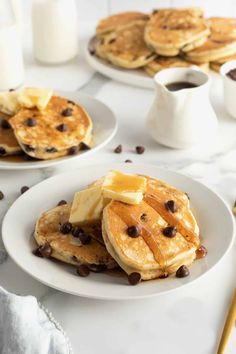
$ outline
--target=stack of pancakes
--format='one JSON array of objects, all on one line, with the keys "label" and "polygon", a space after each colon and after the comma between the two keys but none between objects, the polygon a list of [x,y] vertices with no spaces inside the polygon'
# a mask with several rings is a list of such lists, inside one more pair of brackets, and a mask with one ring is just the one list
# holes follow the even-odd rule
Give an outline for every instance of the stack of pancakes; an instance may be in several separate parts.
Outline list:
[{"label": "stack of pancakes", "polygon": [[210,67],[214,70],[218,71],[220,66],[227,61],[236,58],[236,19],[216,17],[205,19],[203,10],[199,8],[183,8],[177,9],[164,9],[156,10],[150,15],[137,12],[126,12],[111,16],[99,22],[96,29],[96,35],[91,42],[92,48],[91,53],[95,54],[99,57],[119,67],[130,69],[143,68],[148,74],[152,76],[163,68],[176,67],[185,67],[196,65],[205,71]]},{"label": "stack of pancakes", "polygon": [[90,144],[92,132],[92,122],[90,117],[83,107],[62,97],[56,96],[52,96],[45,109],[19,107],[15,113],[10,115],[4,113],[0,113],[0,156],[3,157],[10,155],[15,155],[26,154],[27,157],[38,159],[51,159],[71,154],[75,154],[80,150],[89,147],[86,145]]},{"label": "stack of pancakes", "polygon": [[[190,265],[196,258],[196,253],[200,246],[199,229],[196,221],[190,209],[189,197],[183,192],[168,184],[153,178],[145,176],[147,184],[142,201],[138,204],[129,204],[112,199],[104,208],[100,220],[94,224],[87,224],[80,228],[68,222],[71,208],[71,204],[60,205],[42,214],[37,222],[34,236],[43,254],[46,249],[47,255],[78,267],[82,265],[95,272],[120,267],[128,276],[138,274],[139,279],[146,280],[165,277],[178,271],[181,267]],[[97,185],[102,182],[100,180],[92,185]]]}]

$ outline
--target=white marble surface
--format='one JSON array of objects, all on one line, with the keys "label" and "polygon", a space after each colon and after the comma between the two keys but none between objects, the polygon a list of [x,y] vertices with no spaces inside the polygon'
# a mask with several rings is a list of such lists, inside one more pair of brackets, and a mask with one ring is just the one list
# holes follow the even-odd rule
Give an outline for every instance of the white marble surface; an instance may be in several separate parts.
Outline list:
[{"label": "white marble surface", "polygon": [[[232,291],[235,285],[236,248],[208,275],[196,283],[171,295],[146,300],[121,302],[113,301],[108,302],[91,300],[71,296],[49,288],[36,281],[19,269],[7,255],[0,240],[0,284],[9,290],[18,293],[35,295],[50,310],[66,331],[71,341],[75,354],[139,354],[146,352],[165,354],[215,354]],[[155,143],[144,131],[144,121],[154,95],[153,91],[126,86],[109,80],[96,73],[91,80],[92,72],[80,58],[78,64],[74,63],[52,69],[39,67],[34,62],[27,59],[26,82],[37,85],[41,84],[61,89],[74,90],[82,86],[82,91],[92,95],[109,105],[117,116],[119,127],[117,135],[107,147],[77,164],[65,165],[55,169],[28,171],[0,171],[0,188],[6,196],[0,203],[0,214],[1,218],[14,200],[18,197],[21,186],[26,185],[31,186],[51,175],[73,168],[86,168],[86,165],[109,162],[119,162],[129,158],[135,162],[145,162],[181,171],[207,184],[217,191],[231,206],[236,198],[236,122],[224,112],[220,78],[215,75],[211,91],[211,97],[220,122],[220,139],[216,145],[197,148],[187,151],[178,151],[165,148]],[[234,330],[226,354],[235,353],[236,337],[236,330]],[[142,155],[134,154],[135,145],[144,145],[147,151]],[[124,152],[119,155],[112,152],[118,143],[123,143]],[[81,86],[79,73],[82,71],[88,73]]]}]

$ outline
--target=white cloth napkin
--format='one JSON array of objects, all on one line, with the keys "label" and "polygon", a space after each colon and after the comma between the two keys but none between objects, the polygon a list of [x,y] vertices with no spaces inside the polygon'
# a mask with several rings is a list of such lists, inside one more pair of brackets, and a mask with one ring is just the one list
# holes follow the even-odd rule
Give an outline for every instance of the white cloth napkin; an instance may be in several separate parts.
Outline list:
[{"label": "white cloth napkin", "polygon": [[52,318],[51,314],[40,305],[35,297],[31,296],[19,296],[8,292],[0,287],[0,354],[72,354],[72,350],[68,340],[65,334],[58,323]]}]

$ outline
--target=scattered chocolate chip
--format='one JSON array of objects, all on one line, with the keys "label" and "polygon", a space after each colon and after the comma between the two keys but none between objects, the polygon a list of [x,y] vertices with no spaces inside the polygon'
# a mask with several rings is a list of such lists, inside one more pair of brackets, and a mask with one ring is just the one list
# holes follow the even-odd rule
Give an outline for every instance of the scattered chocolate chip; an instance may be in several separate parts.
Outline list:
[{"label": "scattered chocolate chip", "polygon": [[171,212],[173,213],[177,212],[177,206],[174,200],[170,200],[166,202],[165,205],[166,210]]},{"label": "scattered chocolate chip", "polygon": [[132,272],[134,273],[130,273],[128,276],[128,280],[131,286],[132,285],[136,285],[140,282],[141,278],[141,277],[140,273],[136,272]]},{"label": "scattered chocolate chip", "polygon": [[69,222],[65,222],[67,223],[62,224],[60,228],[60,232],[63,234],[69,234],[71,232],[72,228],[72,224]]},{"label": "scattered chocolate chip", "polygon": [[140,228],[138,226],[132,225],[134,226],[129,226],[127,229],[127,233],[130,237],[135,238],[139,236],[140,232]]},{"label": "scattered chocolate chip", "polygon": [[51,256],[52,252],[52,246],[51,248],[50,244],[46,243],[46,244],[39,247],[38,250],[41,254],[43,257],[48,258]]},{"label": "scattered chocolate chip", "polygon": [[87,245],[91,242],[91,238],[92,239],[90,235],[86,233],[80,233],[78,236],[80,240],[83,245]]},{"label": "scattered chocolate chip", "polygon": [[62,132],[64,132],[68,130],[68,129],[67,125],[63,123],[59,125],[55,128],[59,131]]},{"label": "scattered chocolate chip", "polygon": [[147,215],[148,214],[145,213],[141,214],[140,218],[142,221],[146,221],[147,219]]},{"label": "scattered chocolate chip", "polygon": [[132,163],[133,161],[129,159],[127,159],[126,158],[125,163]]},{"label": "scattered chocolate chip", "polygon": [[22,186],[20,192],[21,190],[21,194],[25,193],[28,189],[29,191],[29,187],[27,186]]},{"label": "scattered chocolate chip", "polygon": [[25,124],[29,127],[33,127],[37,125],[37,120],[35,118],[29,117],[31,118],[28,118],[25,120]]},{"label": "scattered chocolate chip", "polygon": [[61,112],[61,114],[62,116],[67,117],[72,115],[73,111],[73,109],[71,108],[67,108],[65,109]]},{"label": "scattered chocolate chip", "polygon": [[162,232],[164,236],[169,237],[171,238],[175,236],[177,231],[176,227],[172,226],[167,226],[169,227],[165,227],[162,231]]},{"label": "scattered chocolate chip", "polygon": [[2,130],[3,129],[10,129],[11,127],[9,123],[6,119],[3,119],[1,123]]},{"label": "scattered chocolate chip", "polygon": [[6,150],[2,147],[0,147],[0,156],[2,156],[6,154]]},{"label": "scattered chocolate chip", "polygon": [[205,248],[202,244],[196,251],[196,259],[200,259],[205,257],[206,256],[208,252],[206,248],[206,246]]},{"label": "scattered chocolate chip", "polygon": [[114,150],[114,152],[118,154],[122,152],[122,146],[120,143]]},{"label": "scattered chocolate chip", "polygon": [[24,144],[24,147],[26,151],[30,152],[35,151],[34,147],[33,147],[30,145],[28,145]]},{"label": "scattered chocolate chip", "polygon": [[72,100],[67,100],[68,103],[74,105],[75,105],[75,102],[71,101]]},{"label": "scattered chocolate chip", "polygon": [[78,154],[79,150],[79,147],[77,146],[73,146],[71,147],[70,147],[68,151],[68,155],[74,155]]},{"label": "scattered chocolate chip", "polygon": [[136,146],[136,150],[137,154],[143,154],[145,150],[146,149],[142,146]]},{"label": "scattered chocolate chip", "polygon": [[80,235],[84,234],[84,230],[81,228],[76,226],[76,228],[75,226],[72,230],[72,235],[75,237],[80,237]]},{"label": "scattered chocolate chip", "polygon": [[38,248],[34,250],[33,251],[32,253],[36,256],[42,258],[43,257],[40,251],[39,252],[39,248]]},{"label": "scattered chocolate chip", "polygon": [[58,202],[57,206],[61,206],[66,204],[68,203],[64,200],[62,200]]},{"label": "scattered chocolate chip", "polygon": [[85,265],[81,264],[83,265],[80,265],[77,269],[77,274],[82,277],[87,277],[90,273],[90,272],[89,268]]},{"label": "scattered chocolate chip", "polygon": [[181,278],[188,276],[190,274],[189,272],[189,268],[188,270],[187,266],[183,265],[181,266],[180,266],[176,272],[176,277]]},{"label": "scattered chocolate chip", "polygon": [[58,150],[54,147],[49,147],[45,149],[45,152],[48,153],[56,153]]},{"label": "scattered chocolate chip", "polygon": [[15,91],[16,90],[12,88],[8,90],[10,91],[9,92]]},{"label": "scattered chocolate chip", "polygon": [[164,272],[163,274],[159,276],[159,279],[164,279],[168,277],[169,276],[168,272]]},{"label": "scattered chocolate chip", "polygon": [[0,193],[0,200],[4,199],[4,194],[1,190]]},{"label": "scattered chocolate chip", "polygon": [[103,272],[107,270],[107,268],[106,264],[89,264],[88,266],[90,270],[96,273],[98,273]]},{"label": "scattered chocolate chip", "polygon": [[91,149],[90,146],[89,146],[83,142],[82,141],[79,145],[79,150],[82,151],[90,150]]}]

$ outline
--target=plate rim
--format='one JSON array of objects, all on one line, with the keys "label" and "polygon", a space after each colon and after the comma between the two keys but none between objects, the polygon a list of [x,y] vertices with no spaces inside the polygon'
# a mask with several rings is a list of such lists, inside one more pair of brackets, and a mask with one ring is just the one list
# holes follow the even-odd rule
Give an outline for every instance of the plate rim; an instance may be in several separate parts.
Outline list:
[{"label": "plate rim", "polygon": [[[186,283],[183,283],[171,289],[165,290],[158,293],[154,292],[149,294],[132,294],[119,297],[120,296],[103,295],[105,296],[99,295],[78,293],[78,291],[65,290],[62,286],[51,285],[49,281],[45,281],[31,273],[31,272],[19,263],[12,255],[7,243],[6,233],[5,230],[9,214],[23,195],[16,199],[7,211],[3,219],[2,226],[2,240],[8,254],[15,264],[27,274],[41,283],[47,286],[67,294],[98,300],[122,301],[129,300],[137,300],[169,295],[169,294],[182,289],[193,284],[205,276],[209,275],[214,268],[218,266],[230,251],[234,243],[236,235],[235,234],[236,228],[235,221],[229,206],[223,198],[214,190],[203,183],[189,176],[184,173],[156,166],[152,164],[140,164],[136,163],[131,165],[138,169],[145,168],[153,168],[157,171],[158,170],[163,172],[167,171],[175,175],[179,175],[194,183],[198,184],[206,190],[211,192],[214,196],[218,198],[228,213],[231,224],[231,239],[223,255],[219,258],[217,262],[196,278]],[[51,180],[65,176],[69,176],[79,171],[79,168],[54,175],[34,185],[31,189],[46,184]],[[91,167],[94,168],[98,167],[104,169],[119,168],[128,164],[122,163],[114,163],[112,164],[104,164],[100,165],[98,164],[86,166],[86,170]]]},{"label": "plate rim", "polygon": [[85,99],[91,100],[97,104],[101,104],[109,113],[110,117],[114,123],[114,127],[110,135],[102,142],[97,146],[96,146],[91,149],[80,154],[75,156],[71,155],[69,158],[65,159],[65,156],[57,159],[48,160],[44,160],[34,161],[35,164],[30,164],[24,165],[20,162],[12,162],[8,161],[4,162],[0,161],[0,170],[31,170],[36,169],[49,168],[53,167],[73,161],[77,159],[78,160],[83,158],[88,155],[90,155],[99,150],[105,146],[113,139],[117,132],[118,128],[118,122],[115,114],[111,108],[106,104],[98,99],[94,97],[79,91],[71,91],[55,90],[53,93],[65,96],[72,94],[81,96]]}]

